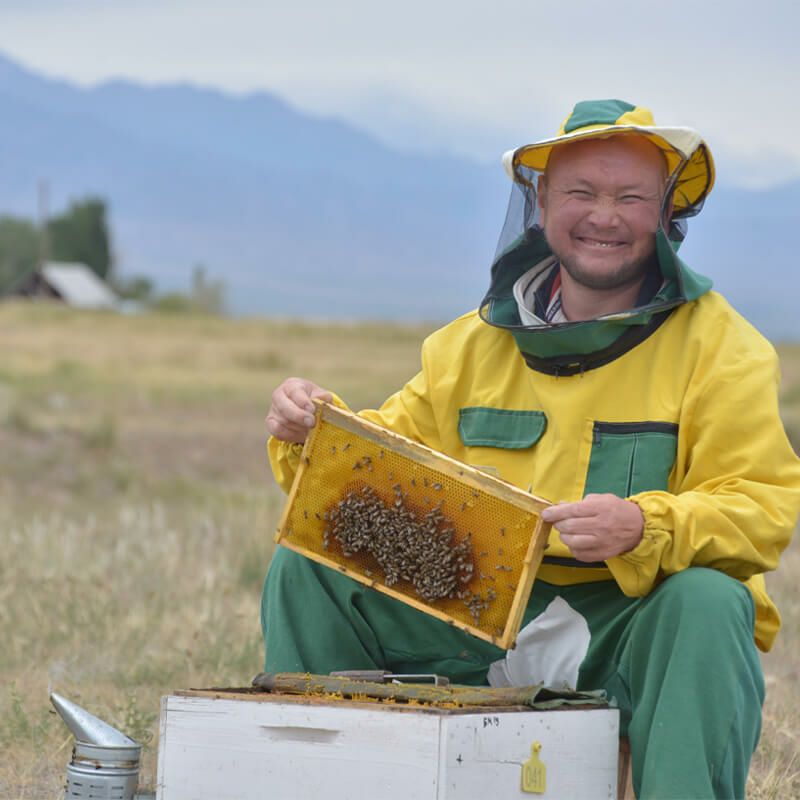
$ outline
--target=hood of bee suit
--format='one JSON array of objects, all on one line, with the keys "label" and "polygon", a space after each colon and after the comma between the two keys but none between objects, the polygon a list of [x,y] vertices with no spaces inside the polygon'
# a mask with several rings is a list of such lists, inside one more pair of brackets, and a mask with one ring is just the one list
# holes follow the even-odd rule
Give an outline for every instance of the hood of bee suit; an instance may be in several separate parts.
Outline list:
[{"label": "hood of bee suit", "polygon": [[[685,127],[656,127],[651,111],[618,100],[580,101],[560,127],[557,136],[508,151],[502,161],[513,182],[507,214],[491,270],[491,284],[480,306],[480,315],[487,324],[510,330],[530,368],[551,374],[571,375],[598,367],[619,357],[652,334],[678,305],[694,300],[711,289],[711,280],[691,270],[678,256],[678,249],[686,234],[686,219],[697,214],[714,183],[714,167],[710,150],[697,132]],[[656,233],[657,291],[633,308],[588,320],[548,322],[520,308],[521,277],[531,284],[551,273],[558,262],[544,236],[536,194],[539,177],[544,173],[551,151],[564,143],[633,133],[645,136],[664,153],[668,176],[659,227]],[[664,220],[671,196],[673,211],[665,226]]]}]

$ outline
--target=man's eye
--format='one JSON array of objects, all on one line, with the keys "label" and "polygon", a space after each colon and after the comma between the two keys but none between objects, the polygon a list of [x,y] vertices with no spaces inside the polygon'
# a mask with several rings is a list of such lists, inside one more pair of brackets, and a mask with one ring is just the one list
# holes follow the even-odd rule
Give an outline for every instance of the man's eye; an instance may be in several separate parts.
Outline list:
[{"label": "man's eye", "polygon": [[642,196],[635,194],[626,194],[620,198],[622,202],[629,203],[634,203],[643,202],[647,199]]},{"label": "man's eye", "polygon": [[594,195],[590,192],[586,190],[577,189],[573,189],[568,191],[569,196],[574,197],[578,199],[592,199]]}]

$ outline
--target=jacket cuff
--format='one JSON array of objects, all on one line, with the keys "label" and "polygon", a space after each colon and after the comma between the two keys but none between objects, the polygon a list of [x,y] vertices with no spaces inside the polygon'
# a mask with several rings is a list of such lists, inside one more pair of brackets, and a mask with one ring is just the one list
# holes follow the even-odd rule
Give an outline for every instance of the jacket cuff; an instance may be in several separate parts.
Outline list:
[{"label": "jacket cuff", "polygon": [[672,533],[662,527],[662,519],[653,508],[652,499],[644,495],[626,498],[640,507],[644,520],[644,526],[641,540],[635,548],[621,555],[607,560],[607,565],[623,593],[630,597],[643,597],[650,593],[655,586],[659,575],[662,554],[671,542]]}]

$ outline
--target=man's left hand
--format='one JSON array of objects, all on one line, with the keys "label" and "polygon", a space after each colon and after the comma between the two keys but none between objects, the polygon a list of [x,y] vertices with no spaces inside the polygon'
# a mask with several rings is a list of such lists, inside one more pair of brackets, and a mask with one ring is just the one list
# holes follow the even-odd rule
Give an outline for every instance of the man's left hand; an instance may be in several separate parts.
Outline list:
[{"label": "man's left hand", "polygon": [[603,561],[634,549],[642,539],[644,524],[643,515],[638,505],[611,494],[588,494],[582,501],[570,503],[562,503],[546,508],[542,513],[543,520],[554,524],[564,542],[576,560],[586,562]]}]

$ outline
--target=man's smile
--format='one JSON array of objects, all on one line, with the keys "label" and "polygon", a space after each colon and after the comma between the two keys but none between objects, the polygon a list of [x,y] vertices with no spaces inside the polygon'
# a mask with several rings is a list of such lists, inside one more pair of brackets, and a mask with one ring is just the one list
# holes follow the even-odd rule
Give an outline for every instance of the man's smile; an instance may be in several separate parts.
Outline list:
[{"label": "man's smile", "polygon": [[608,249],[626,246],[627,242],[616,240],[606,240],[582,236],[574,237],[579,243],[587,247]]}]

